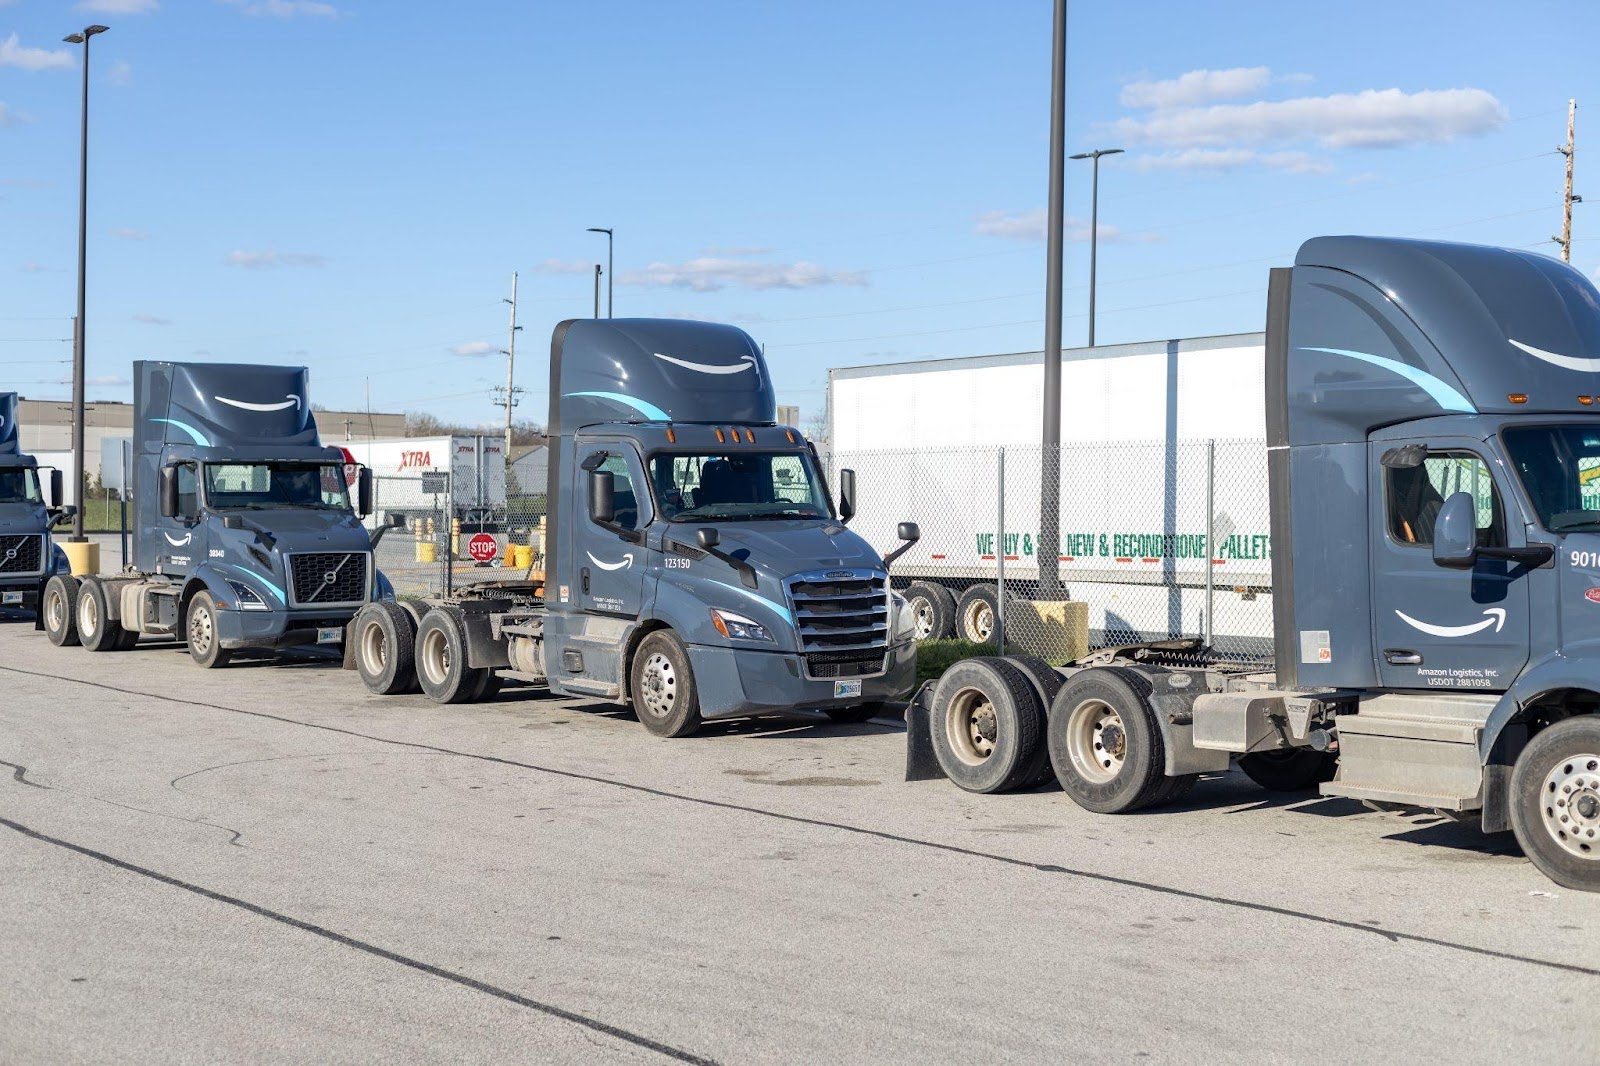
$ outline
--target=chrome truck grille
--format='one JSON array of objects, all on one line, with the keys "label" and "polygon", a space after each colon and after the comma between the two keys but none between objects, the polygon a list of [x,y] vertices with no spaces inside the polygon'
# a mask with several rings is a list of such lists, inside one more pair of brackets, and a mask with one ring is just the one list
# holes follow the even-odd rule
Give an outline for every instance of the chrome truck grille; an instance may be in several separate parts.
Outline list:
[{"label": "chrome truck grille", "polygon": [[366,601],[369,578],[370,553],[358,552],[333,552],[329,553],[293,553],[288,556],[290,576],[290,607],[335,607],[360,605]]},{"label": "chrome truck grille", "polygon": [[888,593],[885,574],[870,570],[839,569],[804,573],[789,579],[787,585],[808,675],[816,680],[872,676],[883,673],[890,626]]},{"label": "chrome truck grille", "polygon": [[41,574],[44,569],[43,536],[36,534],[0,534],[0,574],[29,576]]}]

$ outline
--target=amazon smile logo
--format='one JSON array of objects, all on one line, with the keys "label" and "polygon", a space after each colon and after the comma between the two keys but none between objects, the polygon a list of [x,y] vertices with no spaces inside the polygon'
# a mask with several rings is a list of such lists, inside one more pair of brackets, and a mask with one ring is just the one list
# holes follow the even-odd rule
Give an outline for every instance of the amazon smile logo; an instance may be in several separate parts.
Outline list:
[{"label": "amazon smile logo", "polygon": [[170,534],[163,531],[163,535],[170,545],[177,547],[182,547],[191,543],[192,539],[192,533],[186,533],[180,538],[175,538]]},{"label": "amazon smile logo", "polygon": [[240,409],[257,412],[274,412],[288,409],[292,407],[298,409],[301,401],[298,394],[286,394],[286,398],[282,402],[270,403],[258,403],[243,401],[221,396],[212,396],[215,401]]},{"label": "amazon smile logo", "polygon": [[1581,372],[1600,373],[1600,359],[1579,357],[1550,352],[1508,337],[1508,343],[1527,354],[1546,363],[1565,369]]},{"label": "amazon smile logo", "polygon": [[634,561],[634,555],[626,552],[621,561],[610,563],[600,560],[591,553],[585,552],[593,564],[603,570],[610,571],[616,571],[631,567]]},{"label": "amazon smile logo", "polygon": [[1483,620],[1472,624],[1457,626],[1439,625],[1418,620],[1398,610],[1394,612],[1399,618],[1418,631],[1434,636],[1449,639],[1464,637],[1483,631],[1492,626],[1497,633],[1502,629],[1507,613],[1504,608],[1490,608],[1485,610]]},{"label": "amazon smile logo", "polygon": [[756,364],[753,357],[746,355],[739,362],[732,364],[711,364],[695,362],[659,353],[652,353],[656,359],[703,374],[718,375],[731,375],[753,370]]}]

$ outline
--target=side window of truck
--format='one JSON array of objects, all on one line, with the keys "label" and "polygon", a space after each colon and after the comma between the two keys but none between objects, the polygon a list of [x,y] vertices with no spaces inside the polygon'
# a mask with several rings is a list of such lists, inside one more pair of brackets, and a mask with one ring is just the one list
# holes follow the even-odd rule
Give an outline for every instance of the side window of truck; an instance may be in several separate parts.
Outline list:
[{"label": "side window of truck", "polygon": [[199,516],[196,466],[190,462],[178,465],[176,472],[178,491],[178,504],[179,518],[193,518]]},{"label": "side window of truck", "polygon": [[620,455],[610,455],[597,469],[610,472],[614,475],[615,493],[615,523],[625,529],[633,530],[639,527],[638,492],[626,458]]},{"label": "side window of truck", "polygon": [[1390,536],[1401,545],[1432,546],[1437,515],[1445,499],[1458,492],[1470,492],[1476,506],[1476,522],[1481,544],[1501,547],[1505,543],[1503,510],[1491,472],[1483,459],[1475,454],[1462,451],[1429,452],[1421,465],[1411,468],[1387,469],[1386,506]]}]

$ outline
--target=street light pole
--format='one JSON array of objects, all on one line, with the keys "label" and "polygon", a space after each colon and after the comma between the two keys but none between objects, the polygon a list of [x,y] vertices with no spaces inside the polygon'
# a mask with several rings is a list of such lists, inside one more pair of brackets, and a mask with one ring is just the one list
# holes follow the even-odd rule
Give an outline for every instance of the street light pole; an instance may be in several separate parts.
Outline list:
[{"label": "street light pole", "polygon": [[86,540],[84,533],[84,457],[86,296],[87,164],[88,146],[90,37],[107,31],[108,27],[101,25],[90,25],[80,32],[66,36],[65,43],[83,45],[82,95],[77,300],[73,362],[73,429],[72,436],[74,495],[78,505],[72,524],[71,542],[82,542]]},{"label": "street light pole", "polygon": [[608,256],[606,268],[607,278],[607,318],[614,317],[614,234],[612,228],[588,227],[587,232],[602,233],[606,235],[608,243]]},{"label": "street light pole", "polygon": [[593,317],[598,320],[600,316],[600,300],[602,267],[597,262],[594,269],[594,308]]},{"label": "street light pole", "polygon": [[1073,160],[1091,159],[1093,167],[1090,239],[1091,250],[1089,282],[1088,344],[1092,348],[1095,344],[1095,313],[1098,222],[1098,174],[1100,157],[1107,155],[1120,154],[1125,150],[1118,148],[1096,150],[1071,156]]},{"label": "street light pole", "polygon": [[1064,143],[1065,139],[1067,0],[1054,0],[1050,124],[1045,333],[1043,358],[1044,376],[1041,487],[1041,522],[1038,564],[1040,589],[1047,598],[1060,595],[1059,577],[1061,345],[1062,321],[1064,190]]}]

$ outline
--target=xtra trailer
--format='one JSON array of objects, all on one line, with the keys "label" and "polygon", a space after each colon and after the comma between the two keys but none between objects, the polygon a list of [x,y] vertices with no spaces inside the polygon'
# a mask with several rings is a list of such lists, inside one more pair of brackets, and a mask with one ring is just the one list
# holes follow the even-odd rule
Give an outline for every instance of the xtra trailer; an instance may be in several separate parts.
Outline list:
[{"label": "xtra trailer", "polygon": [[[485,698],[508,676],[544,685],[554,694],[593,697],[633,707],[651,733],[684,736],[703,721],[816,708],[838,721],[863,721],[913,688],[916,664],[909,611],[889,587],[886,557],[846,525],[853,513],[853,477],[845,474],[836,510],[814,450],[797,430],[776,424],[773,387],[759,346],[735,327],[674,320],[569,320],[556,328],[551,345],[549,508],[545,583],[500,581],[473,584],[444,599],[372,604],[353,624],[353,660],[370,690],[385,694],[420,689],[440,703]],[[897,535],[914,542],[917,529],[905,523]]]},{"label": "xtra trailer", "polygon": [[[55,574],[70,572],[65,554],[52,542],[51,527],[76,513],[74,507],[60,505],[65,496],[61,470],[38,467],[35,457],[20,452],[16,392],[0,392],[0,607],[37,608],[46,582]],[[48,469],[48,496],[39,474]]]},{"label": "xtra trailer", "polygon": [[371,477],[364,469],[353,472],[358,504],[352,508],[343,453],[320,443],[308,396],[308,373],[304,368],[135,361],[132,559],[120,574],[78,578],[58,573],[44,587],[44,629],[53,643],[103,651],[130,649],[143,635],[170,636],[186,643],[193,661],[206,668],[224,666],[236,649],[318,644],[342,647],[346,624],[365,603],[394,595],[387,579],[373,565],[373,546],[388,526],[369,534],[359,516],[370,509]]},{"label": "xtra trailer", "polygon": [[1071,798],[1090,811],[1117,814],[1172,801],[1204,773],[1225,770],[1235,760],[1257,782],[1274,789],[1312,788],[1379,807],[1424,808],[1479,821],[1486,833],[1510,829],[1535,865],[1562,886],[1600,890],[1600,393],[1600,292],[1580,273],[1544,255],[1474,246],[1332,236],[1305,243],[1291,268],[1271,272],[1265,359],[1273,552],[1274,656],[1255,666],[1217,662],[1198,639],[1107,649],[1055,672],[1024,658],[969,659],[922,692],[909,715],[908,778],[941,775],[980,793],[1024,786],[1055,776]]}]

